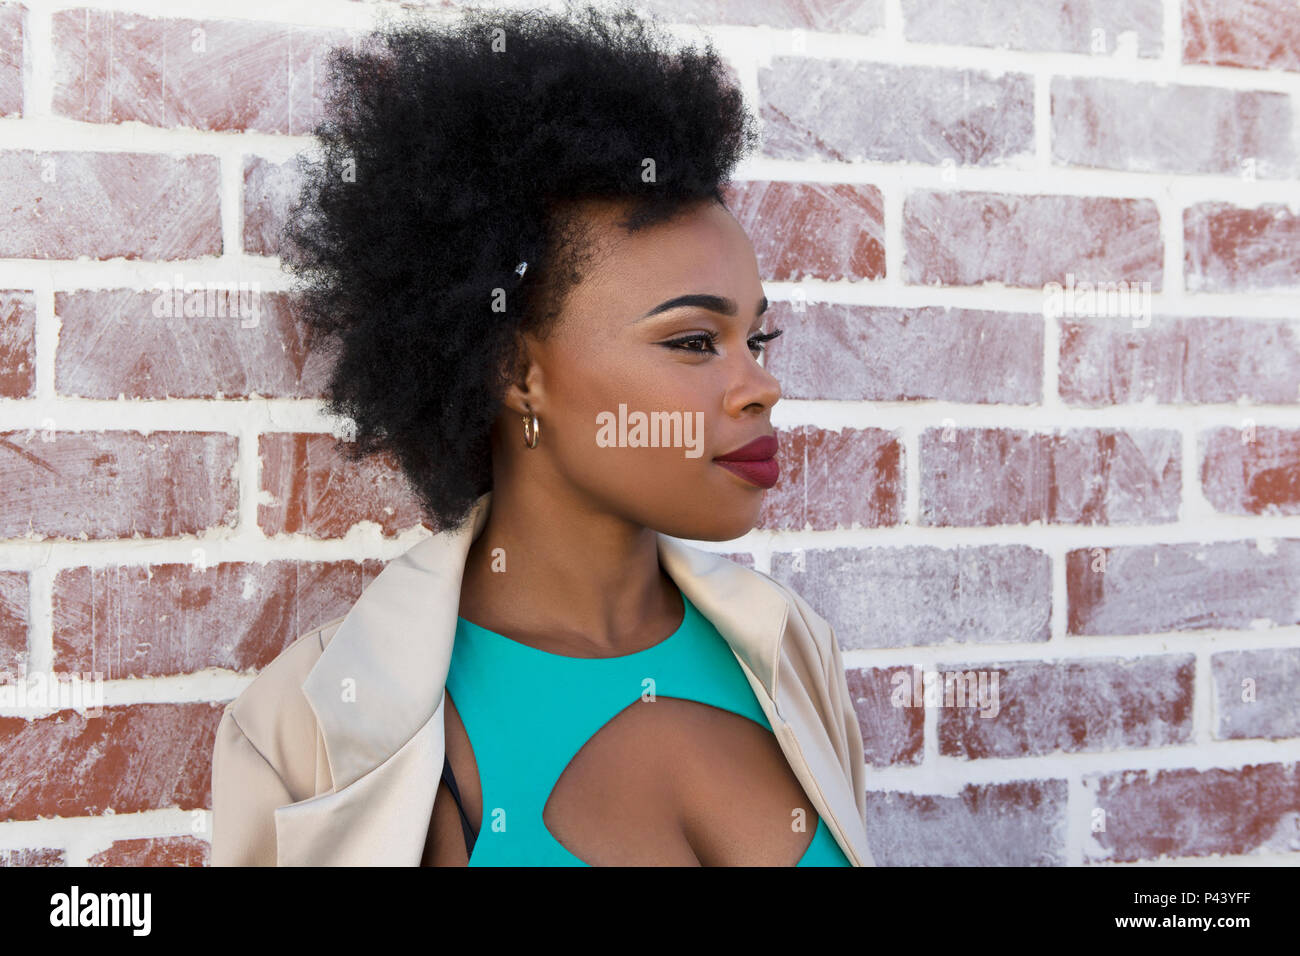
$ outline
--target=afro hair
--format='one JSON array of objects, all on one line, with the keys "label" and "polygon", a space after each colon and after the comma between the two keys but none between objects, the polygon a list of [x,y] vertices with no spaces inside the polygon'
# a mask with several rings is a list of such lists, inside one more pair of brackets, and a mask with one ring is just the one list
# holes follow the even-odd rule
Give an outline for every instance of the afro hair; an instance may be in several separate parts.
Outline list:
[{"label": "afro hair", "polygon": [[354,49],[334,48],[328,59],[330,87],[323,118],[313,130],[321,158],[297,157],[302,188],[281,235],[281,261],[300,280],[291,299],[311,347],[333,359],[325,407],[355,423],[354,434],[342,445],[350,460],[385,452],[399,465],[436,529],[461,526],[477,497],[492,487],[490,432],[519,356],[521,330],[544,339],[587,260],[589,245],[575,204],[587,199],[618,200],[628,233],[662,221],[703,200],[724,204],[722,189],[735,165],[758,140],[753,121],[714,46],[673,48],[659,23],[643,20],[628,6],[601,11],[591,5],[558,13],[536,10],[462,11],[450,26],[417,19],[380,25]]}]

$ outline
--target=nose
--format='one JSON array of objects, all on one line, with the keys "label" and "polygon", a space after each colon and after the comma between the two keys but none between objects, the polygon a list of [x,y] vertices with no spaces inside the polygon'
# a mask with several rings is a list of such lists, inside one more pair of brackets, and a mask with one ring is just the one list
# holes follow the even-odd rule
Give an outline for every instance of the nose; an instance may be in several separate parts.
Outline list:
[{"label": "nose", "polygon": [[725,411],[735,417],[755,405],[759,411],[768,411],[783,397],[779,381],[774,375],[761,365],[752,354],[746,353],[741,360],[739,370],[734,373],[738,378],[729,386],[724,399]]}]

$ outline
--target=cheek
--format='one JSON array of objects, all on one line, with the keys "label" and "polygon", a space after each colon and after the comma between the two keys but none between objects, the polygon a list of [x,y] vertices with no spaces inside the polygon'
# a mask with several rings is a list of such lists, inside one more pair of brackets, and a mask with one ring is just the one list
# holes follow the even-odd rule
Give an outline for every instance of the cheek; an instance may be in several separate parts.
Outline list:
[{"label": "cheek", "polygon": [[686,539],[731,540],[753,528],[763,500],[763,491],[714,463],[711,457],[722,450],[715,429],[725,425],[722,393],[707,368],[669,361],[654,362],[651,352],[642,363],[629,361],[626,354],[641,355],[634,349],[622,349],[616,356],[609,352],[566,355],[563,369],[548,369],[553,384],[548,392],[552,430],[543,427],[542,437],[565,480],[605,506],[644,525]]},{"label": "cheek", "polygon": [[585,369],[572,368],[562,392],[562,424],[565,434],[561,453],[571,466],[589,469],[592,474],[616,474],[621,482],[634,486],[674,481],[677,474],[684,483],[697,482],[714,446],[710,432],[715,418],[698,384],[687,381],[680,368],[639,369],[625,364],[619,367],[593,365]]},{"label": "cheek", "polygon": [[666,488],[679,481],[687,484],[698,482],[701,469],[710,462],[709,419],[700,408],[667,407],[650,403],[639,403],[633,399],[597,411],[574,435],[581,443],[575,453],[596,472],[616,474],[621,482],[634,486],[661,485]]}]

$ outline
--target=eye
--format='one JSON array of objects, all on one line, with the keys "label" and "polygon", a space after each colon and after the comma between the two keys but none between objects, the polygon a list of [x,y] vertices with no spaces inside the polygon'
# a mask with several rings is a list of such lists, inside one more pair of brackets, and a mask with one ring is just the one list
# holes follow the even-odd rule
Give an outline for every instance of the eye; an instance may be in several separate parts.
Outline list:
[{"label": "eye", "polygon": [[[705,334],[699,334],[674,340],[666,344],[670,347],[677,348],[685,351],[698,352],[705,354],[716,351],[714,347],[717,337],[713,332]],[[691,346],[702,345],[706,347],[695,348]]]},{"label": "eye", "polygon": [[783,333],[784,329],[777,329],[768,333],[760,333],[751,337],[750,342],[758,342],[757,346],[751,345],[751,348],[756,348],[760,352],[766,351],[763,343],[767,342],[778,337]]},{"label": "eye", "polygon": [[[668,347],[703,354],[716,354],[717,333],[707,332],[681,338],[664,344]],[[765,350],[763,343],[776,338],[784,332],[782,328],[769,333],[757,333],[751,336],[749,340],[751,350],[761,353]],[[702,344],[707,347],[699,348],[691,347],[693,344]]]}]

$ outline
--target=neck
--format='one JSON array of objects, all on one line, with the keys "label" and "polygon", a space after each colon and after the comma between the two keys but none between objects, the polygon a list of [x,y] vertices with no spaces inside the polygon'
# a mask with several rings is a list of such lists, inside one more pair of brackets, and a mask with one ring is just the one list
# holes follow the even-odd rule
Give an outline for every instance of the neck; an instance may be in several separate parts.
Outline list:
[{"label": "neck", "polygon": [[614,514],[567,484],[532,474],[527,481],[500,480],[494,487],[488,519],[468,552],[461,592],[460,616],[498,633],[544,635],[568,646],[588,647],[596,654],[612,654],[646,644],[646,627],[681,616],[676,586],[659,564],[656,531]]}]

